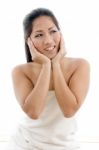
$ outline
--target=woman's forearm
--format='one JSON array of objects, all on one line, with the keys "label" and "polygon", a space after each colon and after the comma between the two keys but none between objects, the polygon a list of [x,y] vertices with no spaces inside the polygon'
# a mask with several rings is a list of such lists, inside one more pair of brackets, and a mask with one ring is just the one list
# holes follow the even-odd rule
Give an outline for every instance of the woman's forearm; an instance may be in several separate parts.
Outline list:
[{"label": "woman's forearm", "polygon": [[70,116],[68,115],[72,114],[73,110],[73,108],[74,110],[77,104],[75,96],[73,94],[67,84],[63,75],[62,70],[61,72],[61,67],[59,63],[55,63],[54,65],[53,63],[53,75],[54,85],[56,97],[60,107],[62,111],[65,116]]},{"label": "woman's forearm", "polygon": [[44,108],[46,100],[46,97],[49,89],[50,77],[51,64],[49,63],[45,64],[44,65],[43,63],[42,68],[37,81],[35,86],[29,95],[26,99],[24,104],[24,108],[23,108],[31,118],[33,118],[37,119]]}]

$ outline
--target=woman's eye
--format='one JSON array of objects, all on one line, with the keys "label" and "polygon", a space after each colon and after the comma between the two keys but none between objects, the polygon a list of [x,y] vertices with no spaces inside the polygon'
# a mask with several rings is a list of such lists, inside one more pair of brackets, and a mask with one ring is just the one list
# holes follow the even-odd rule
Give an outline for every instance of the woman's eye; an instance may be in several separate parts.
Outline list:
[{"label": "woman's eye", "polygon": [[57,31],[56,30],[52,30],[51,33],[56,33]]},{"label": "woman's eye", "polygon": [[40,37],[44,35],[42,34],[39,34],[35,35],[35,37]]}]

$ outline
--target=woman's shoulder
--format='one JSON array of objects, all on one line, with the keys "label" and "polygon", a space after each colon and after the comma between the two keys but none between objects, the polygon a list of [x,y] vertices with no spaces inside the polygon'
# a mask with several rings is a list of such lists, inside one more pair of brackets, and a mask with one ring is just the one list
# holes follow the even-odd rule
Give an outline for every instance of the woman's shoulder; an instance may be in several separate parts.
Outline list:
[{"label": "woman's shoulder", "polygon": [[23,63],[25,64],[20,64],[15,66],[12,70],[12,74],[17,74],[15,73],[19,74],[18,73],[20,74],[25,73],[30,70],[30,69],[33,65],[33,63]]},{"label": "woman's shoulder", "polygon": [[82,70],[85,71],[90,72],[90,65],[88,61],[89,60],[87,60],[83,58],[76,58],[68,57],[64,57],[62,65],[65,71],[66,74],[66,72],[71,74],[77,71],[77,70],[81,70],[80,71]]},{"label": "woman's shoulder", "polygon": [[20,71],[21,72],[29,66],[28,63],[23,63],[25,64],[20,64],[15,66],[12,70],[12,72]]},{"label": "woman's shoulder", "polygon": [[41,65],[38,64],[33,62],[28,62],[30,63],[26,63],[15,66],[12,70],[12,75],[18,76],[22,75],[26,75],[27,77],[31,77],[31,73],[33,77],[33,73],[35,76],[35,73],[39,72],[41,68]]},{"label": "woman's shoulder", "polygon": [[83,58],[78,58],[68,57],[64,57],[64,62],[69,64],[70,65],[77,66],[75,67],[82,66],[90,66],[90,65],[89,61]]},{"label": "woman's shoulder", "polygon": [[20,64],[14,67],[13,70],[18,70],[22,71],[28,69],[32,67],[33,68],[38,67],[38,65],[37,64],[33,62],[29,62],[29,63]]}]

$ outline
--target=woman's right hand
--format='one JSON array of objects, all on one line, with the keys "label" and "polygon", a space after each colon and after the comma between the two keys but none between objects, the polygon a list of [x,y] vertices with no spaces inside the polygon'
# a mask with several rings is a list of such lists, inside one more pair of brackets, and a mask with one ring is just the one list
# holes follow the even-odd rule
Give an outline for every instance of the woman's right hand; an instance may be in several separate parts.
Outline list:
[{"label": "woman's right hand", "polygon": [[34,60],[41,64],[51,63],[50,59],[46,56],[45,55],[40,53],[41,52],[38,52],[33,43],[30,37],[27,39],[27,43],[29,47],[30,52],[32,56],[32,60]]}]

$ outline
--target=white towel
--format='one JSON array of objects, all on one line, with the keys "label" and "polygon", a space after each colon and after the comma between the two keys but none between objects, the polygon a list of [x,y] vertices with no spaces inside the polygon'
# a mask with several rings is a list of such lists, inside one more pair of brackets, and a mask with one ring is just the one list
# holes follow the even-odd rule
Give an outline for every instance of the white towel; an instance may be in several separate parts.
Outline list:
[{"label": "white towel", "polygon": [[[48,94],[46,104],[44,109],[42,113],[39,118],[40,119],[34,120],[30,118],[25,114],[24,117],[20,121],[18,129],[17,129],[15,134],[13,135],[12,145],[9,150],[77,150],[79,146],[76,143],[74,139],[74,136],[77,128],[76,124],[75,117],[68,118],[64,117],[64,116],[57,102],[54,91],[50,91]],[[12,149],[11,148],[12,146]]]}]

